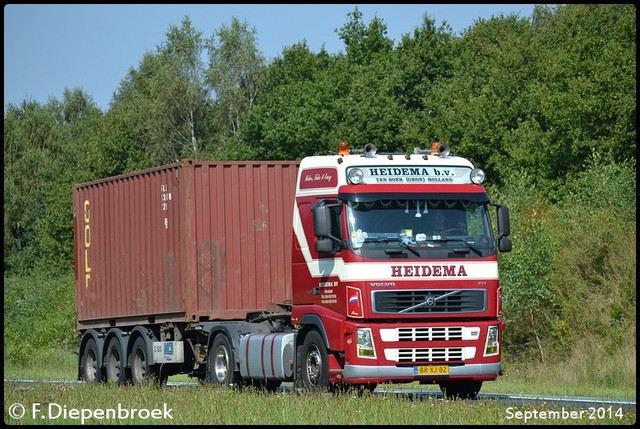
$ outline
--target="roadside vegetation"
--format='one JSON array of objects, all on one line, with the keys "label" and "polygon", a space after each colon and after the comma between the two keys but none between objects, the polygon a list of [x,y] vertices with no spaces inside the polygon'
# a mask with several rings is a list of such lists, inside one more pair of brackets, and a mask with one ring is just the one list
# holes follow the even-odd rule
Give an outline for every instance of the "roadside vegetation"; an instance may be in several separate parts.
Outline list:
[{"label": "roadside vegetation", "polygon": [[[464,424],[494,425],[513,424],[554,424],[573,425],[596,424],[631,424],[635,422],[635,414],[615,411],[605,417],[591,420],[586,414],[581,418],[533,418],[531,413],[528,421],[524,421],[525,413],[557,411],[545,405],[505,407],[493,401],[443,401],[439,399],[412,400],[391,394],[386,395],[320,394],[299,395],[293,392],[266,393],[249,389],[241,392],[203,387],[175,388],[159,390],[153,387],[129,387],[77,385],[66,385],[56,389],[44,383],[25,388],[4,385],[5,403],[42,404],[42,413],[38,412],[35,420],[31,411],[20,420],[5,417],[5,424],[42,424],[47,405],[42,402],[45,397],[53,412],[61,416],[54,420],[48,419],[47,423],[63,424],[170,424],[243,425],[296,425],[302,422],[311,425],[415,425]],[[87,411],[119,410],[122,417],[92,416]],[[155,418],[145,410],[157,410]],[[75,418],[70,410],[80,410]],[[142,414],[131,410],[144,410]],[[86,418],[82,420],[84,408]]]},{"label": "roadside vegetation", "polygon": [[[148,52],[120,83],[108,111],[102,112],[81,89],[66,89],[62,99],[4,106],[4,377],[75,379],[77,340],[75,325],[72,184],[191,158],[202,160],[299,159],[307,155],[335,153],[342,139],[357,148],[373,142],[380,152],[409,152],[439,140],[486,171],[490,196],[511,209],[513,251],[500,257],[505,327],[503,350],[504,376],[481,391],[636,397],[636,8],[632,4],[592,5],[537,5],[531,17],[501,16],[479,21],[459,36],[425,16],[422,25],[398,41],[388,39],[382,18],[365,23],[356,7],[338,33],[346,46],[343,54],[312,53],[304,42],[285,48],[280,56],[267,63],[257,49],[257,35],[237,19],[206,39],[185,16],[180,26],[171,26],[155,52]],[[400,409],[389,397],[334,398],[300,398],[300,408],[291,407],[289,395],[242,395],[199,388],[197,395],[111,387],[103,391],[82,385],[51,390],[46,396],[52,401],[71,391],[77,403],[112,404],[122,397],[156,406],[165,401],[185,411],[171,423],[254,424],[262,414],[272,424],[300,423],[479,424],[511,424],[492,404],[445,404],[407,402]],[[29,401],[47,389],[25,390],[5,383],[5,401]],[[242,43],[245,49],[231,50],[232,42]]]}]

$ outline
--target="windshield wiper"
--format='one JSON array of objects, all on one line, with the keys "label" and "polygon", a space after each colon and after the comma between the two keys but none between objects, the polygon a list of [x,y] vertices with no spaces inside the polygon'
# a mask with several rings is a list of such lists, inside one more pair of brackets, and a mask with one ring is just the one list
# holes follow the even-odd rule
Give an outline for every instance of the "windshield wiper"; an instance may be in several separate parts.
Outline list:
[{"label": "windshield wiper", "polygon": [[441,238],[433,241],[444,242],[455,241],[464,243],[466,246],[480,256],[482,256],[482,251],[473,245],[467,242],[466,240],[457,238]]},{"label": "windshield wiper", "polygon": [[364,242],[377,242],[381,243],[396,242],[413,253],[415,255],[419,257],[420,253],[416,250],[408,245],[408,243],[404,241],[401,237],[377,237],[375,238],[367,238]]}]

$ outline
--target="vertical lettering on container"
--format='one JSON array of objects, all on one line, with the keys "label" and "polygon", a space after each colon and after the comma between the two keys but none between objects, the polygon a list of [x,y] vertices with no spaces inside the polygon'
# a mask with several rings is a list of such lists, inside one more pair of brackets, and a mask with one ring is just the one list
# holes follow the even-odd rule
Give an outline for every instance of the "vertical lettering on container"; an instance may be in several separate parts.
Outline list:
[{"label": "vertical lettering on container", "polygon": [[85,289],[88,289],[92,270],[89,263],[89,252],[91,243],[90,222],[90,204],[89,200],[85,200],[84,203],[84,244],[84,258],[85,262],[84,266],[85,284]]}]

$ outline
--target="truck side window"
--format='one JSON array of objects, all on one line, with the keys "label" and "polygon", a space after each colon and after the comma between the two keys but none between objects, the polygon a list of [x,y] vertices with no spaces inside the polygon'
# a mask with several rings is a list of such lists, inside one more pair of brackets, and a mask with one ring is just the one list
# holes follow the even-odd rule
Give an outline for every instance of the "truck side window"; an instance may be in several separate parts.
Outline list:
[{"label": "truck side window", "polygon": [[[341,205],[337,205],[333,206],[330,206],[329,209],[331,213],[331,228],[330,228],[332,236],[342,239],[342,231],[340,219],[341,209]],[[337,251],[341,250],[338,242],[334,242],[334,250]]]}]

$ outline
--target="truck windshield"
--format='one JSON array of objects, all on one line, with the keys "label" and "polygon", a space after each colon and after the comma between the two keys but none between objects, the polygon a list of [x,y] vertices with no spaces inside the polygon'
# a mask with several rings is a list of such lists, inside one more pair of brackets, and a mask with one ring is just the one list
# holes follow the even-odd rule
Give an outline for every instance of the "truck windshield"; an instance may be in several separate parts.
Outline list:
[{"label": "truck windshield", "polygon": [[357,253],[365,257],[386,259],[392,253],[429,258],[450,257],[452,252],[468,257],[483,257],[492,254],[495,250],[486,204],[462,200],[382,199],[365,202],[347,201],[347,218],[351,248]]}]

